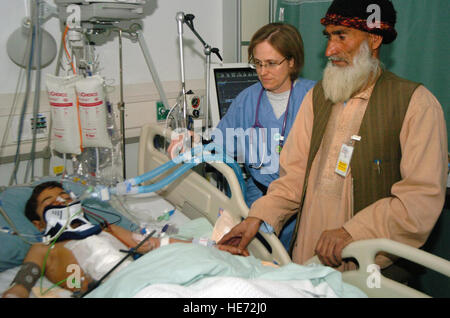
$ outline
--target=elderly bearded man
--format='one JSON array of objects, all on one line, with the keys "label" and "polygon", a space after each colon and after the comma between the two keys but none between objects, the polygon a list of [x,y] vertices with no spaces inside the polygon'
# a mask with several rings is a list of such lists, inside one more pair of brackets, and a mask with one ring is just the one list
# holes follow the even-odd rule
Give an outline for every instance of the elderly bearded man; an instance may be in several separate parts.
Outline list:
[{"label": "elderly bearded man", "polygon": [[[397,35],[395,29],[396,13],[391,2],[387,0],[334,0],[321,22],[325,27],[323,32],[328,41],[325,54],[329,61],[321,81],[306,95],[280,158],[280,178],[272,183],[266,195],[255,202],[250,209],[249,217],[232,229],[220,242],[244,249],[255,235],[263,221],[278,233],[283,225],[292,215],[297,214],[297,227],[291,248],[293,262],[302,264],[316,254],[323,264],[344,270],[352,267],[350,263],[342,261],[341,250],[352,241],[379,238],[386,238],[417,247],[424,245],[444,205],[447,175],[447,137],[442,107],[430,91],[422,85],[403,79],[384,69],[378,59],[381,45],[393,42]],[[396,258],[380,253],[375,260],[383,268],[395,268]],[[374,24],[369,22],[369,5],[379,8],[381,19]],[[390,278],[399,280],[394,271]]]}]

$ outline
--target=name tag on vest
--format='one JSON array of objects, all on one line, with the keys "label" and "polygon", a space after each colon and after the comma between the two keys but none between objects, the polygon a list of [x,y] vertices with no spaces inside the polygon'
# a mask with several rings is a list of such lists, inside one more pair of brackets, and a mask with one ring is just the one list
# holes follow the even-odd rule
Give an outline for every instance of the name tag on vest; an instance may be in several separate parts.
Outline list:
[{"label": "name tag on vest", "polygon": [[341,148],[336,166],[335,171],[338,174],[344,177],[346,177],[350,166],[350,163],[354,148],[355,147],[345,144],[343,144]]},{"label": "name tag on vest", "polygon": [[349,144],[343,144],[341,148],[336,166],[335,171],[338,174],[344,177],[346,177],[347,176],[350,165],[351,160],[353,153],[354,148],[353,145],[354,141],[360,141],[362,137],[354,135],[353,135]]}]

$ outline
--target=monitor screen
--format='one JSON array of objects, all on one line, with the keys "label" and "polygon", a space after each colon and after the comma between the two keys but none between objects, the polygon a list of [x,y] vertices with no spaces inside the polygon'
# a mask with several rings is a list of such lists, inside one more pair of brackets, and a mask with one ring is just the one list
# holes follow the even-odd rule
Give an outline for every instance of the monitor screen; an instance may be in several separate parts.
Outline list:
[{"label": "monitor screen", "polygon": [[211,71],[211,85],[210,89],[211,99],[211,114],[212,128],[216,127],[219,121],[223,118],[234,99],[240,92],[254,83],[258,82],[258,78],[255,70],[246,63],[228,63],[212,66]]}]

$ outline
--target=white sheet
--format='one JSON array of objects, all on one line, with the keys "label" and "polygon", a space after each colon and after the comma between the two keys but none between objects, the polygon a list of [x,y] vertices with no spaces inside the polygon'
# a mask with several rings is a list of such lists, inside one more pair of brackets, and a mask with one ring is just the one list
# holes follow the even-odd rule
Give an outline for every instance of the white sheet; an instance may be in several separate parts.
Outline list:
[{"label": "white sheet", "polygon": [[209,277],[201,280],[189,286],[183,286],[171,284],[159,284],[151,285],[143,289],[134,296],[136,298],[320,298],[334,298],[338,297],[325,281],[315,287],[309,280],[276,281],[264,279],[247,279],[235,277]]},{"label": "white sheet", "polygon": [[5,290],[7,290],[9,287],[16,274],[20,268],[20,266],[19,266],[12,268],[2,272],[0,272],[0,294],[3,294]]},{"label": "white sheet", "polygon": [[[145,193],[143,194],[128,195],[121,198],[122,206],[115,206],[116,209],[122,212],[126,212],[130,214],[130,218],[141,227],[147,228],[150,232],[153,230],[160,231],[164,225],[168,224],[172,225],[176,228],[179,228],[190,220],[184,214],[162,197],[155,193]],[[158,218],[162,217],[167,213],[173,211],[175,212],[167,219],[158,220]],[[124,207],[126,210],[122,211]]]}]

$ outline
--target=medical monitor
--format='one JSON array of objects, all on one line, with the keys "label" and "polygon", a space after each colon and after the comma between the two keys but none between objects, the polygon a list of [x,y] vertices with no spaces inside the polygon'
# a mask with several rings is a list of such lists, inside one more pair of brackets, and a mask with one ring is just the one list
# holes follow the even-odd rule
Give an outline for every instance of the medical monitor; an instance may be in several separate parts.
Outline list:
[{"label": "medical monitor", "polygon": [[255,69],[251,68],[248,63],[222,63],[224,64],[211,65],[210,74],[210,99],[211,127],[214,129],[226,113],[232,102],[241,91],[253,84],[259,81]]}]

